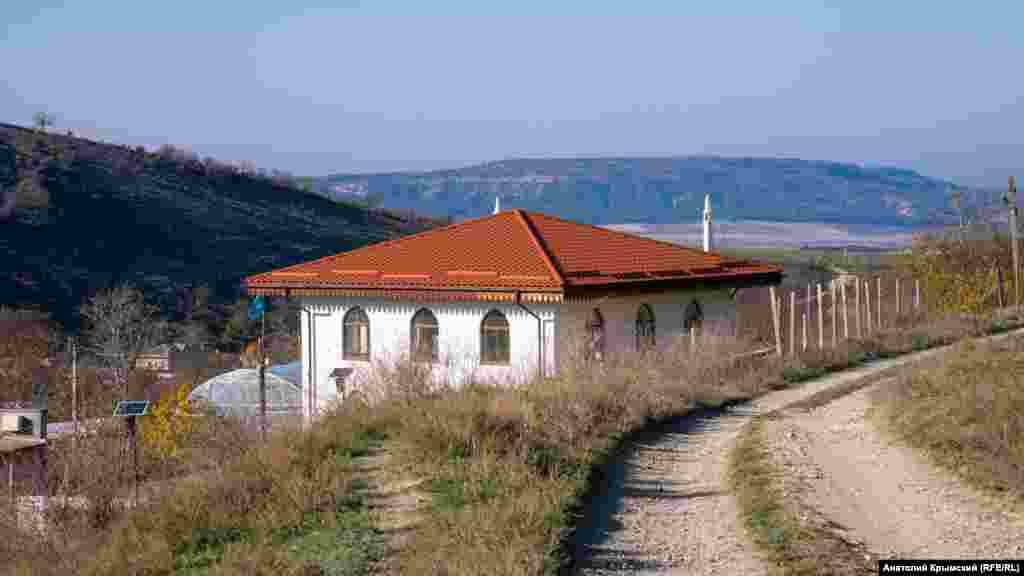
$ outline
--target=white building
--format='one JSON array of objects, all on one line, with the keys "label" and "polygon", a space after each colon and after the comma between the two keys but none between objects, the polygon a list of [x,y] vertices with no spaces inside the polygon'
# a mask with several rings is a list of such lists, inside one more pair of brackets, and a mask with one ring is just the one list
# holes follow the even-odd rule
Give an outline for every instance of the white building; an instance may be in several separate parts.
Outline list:
[{"label": "white building", "polygon": [[560,363],[576,353],[595,358],[608,351],[667,346],[677,336],[702,323],[727,331],[735,322],[734,298],[737,288],[779,283],[782,271],[779,267],[727,258],[704,251],[521,210],[498,211],[494,214],[246,278],[250,295],[288,296],[300,299],[303,376],[303,411],[308,417],[345,392],[359,387],[376,363],[389,363],[406,356],[430,366],[434,377],[458,384],[470,378],[515,381],[556,374]]}]

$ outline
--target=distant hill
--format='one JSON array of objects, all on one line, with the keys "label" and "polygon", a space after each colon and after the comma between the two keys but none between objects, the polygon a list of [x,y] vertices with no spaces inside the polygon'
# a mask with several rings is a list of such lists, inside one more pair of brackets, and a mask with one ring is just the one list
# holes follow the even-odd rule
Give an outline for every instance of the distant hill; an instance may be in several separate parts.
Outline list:
[{"label": "distant hill", "polygon": [[458,169],[421,172],[326,176],[315,181],[318,193],[339,198],[368,198],[386,207],[412,209],[422,213],[459,219],[491,213],[496,195],[501,197],[502,206],[542,211],[593,224],[690,222],[700,217],[705,192],[711,192],[713,208],[717,218],[850,223],[901,224],[951,223],[957,219],[950,209],[949,194],[956,189],[964,192],[965,204],[991,202],[991,193],[973,190],[909,170],[796,159],[697,157],[633,158],[511,159]]},{"label": "distant hill", "polygon": [[158,153],[0,124],[0,306],[39,305],[66,325],[74,326],[75,308],[94,292],[128,280],[156,299],[166,311],[174,307],[177,289],[209,284],[221,303],[237,297],[240,279],[246,275],[315,258],[416,231],[439,223],[332,201],[297,189],[292,183],[253,175],[211,160],[201,161],[185,153]]}]

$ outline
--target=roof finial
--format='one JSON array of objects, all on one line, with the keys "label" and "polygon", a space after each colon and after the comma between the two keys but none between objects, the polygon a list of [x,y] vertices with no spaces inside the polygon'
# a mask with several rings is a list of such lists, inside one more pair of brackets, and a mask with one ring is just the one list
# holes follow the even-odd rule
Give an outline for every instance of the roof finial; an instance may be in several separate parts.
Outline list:
[{"label": "roof finial", "polygon": [[703,215],[703,248],[705,252],[711,251],[712,247],[711,213],[710,196],[708,192],[705,196],[705,203]]},{"label": "roof finial", "polygon": [[500,197],[496,196],[495,201],[495,203],[494,214],[498,214],[500,211]]}]

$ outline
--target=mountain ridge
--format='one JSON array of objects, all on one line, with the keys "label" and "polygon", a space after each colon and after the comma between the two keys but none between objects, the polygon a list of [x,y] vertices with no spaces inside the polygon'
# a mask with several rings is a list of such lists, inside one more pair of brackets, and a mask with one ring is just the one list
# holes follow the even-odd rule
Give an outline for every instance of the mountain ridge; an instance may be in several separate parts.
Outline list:
[{"label": "mountain ridge", "polygon": [[447,169],[328,175],[315,179],[315,191],[333,198],[364,198],[390,208],[413,209],[424,214],[459,219],[484,215],[493,208],[495,198],[500,196],[503,206],[556,213],[563,217],[595,224],[685,222],[693,219],[703,209],[703,193],[710,192],[715,215],[733,219],[807,221],[909,225],[954,223],[956,216],[950,207],[950,193],[961,192],[967,208],[991,204],[996,192],[925,176],[914,170],[895,166],[858,164],[787,157],[732,157],[712,155],[686,155],[654,157],[625,157],[512,158]]}]

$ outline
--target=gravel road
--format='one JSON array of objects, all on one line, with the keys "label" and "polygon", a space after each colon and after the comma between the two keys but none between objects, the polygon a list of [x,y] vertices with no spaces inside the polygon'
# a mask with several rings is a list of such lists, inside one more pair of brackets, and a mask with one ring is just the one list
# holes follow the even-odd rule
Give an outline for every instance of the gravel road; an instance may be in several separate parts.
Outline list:
[{"label": "gravel road", "polygon": [[870,552],[879,557],[918,558],[1019,558],[1024,556],[1024,521],[1007,510],[983,499],[948,473],[931,465],[920,452],[894,443],[878,431],[866,414],[872,389],[893,382],[889,379],[808,411],[785,413],[785,418],[768,422],[764,430],[773,457],[787,478],[799,479],[803,502],[843,528],[849,538],[865,545]]},{"label": "gravel road", "polygon": [[[726,487],[727,458],[739,431],[752,415],[768,413],[840,391],[847,392],[882,378],[892,369],[949,351],[950,347],[946,347],[881,361],[809,382],[799,387],[771,393],[756,400],[721,410],[703,410],[672,420],[660,428],[649,430],[626,446],[609,465],[602,483],[597,487],[578,526],[575,544],[576,574],[597,576],[629,574],[765,574],[765,570],[744,535],[738,520],[736,506]],[[878,492],[883,497],[902,498],[918,485],[908,483],[906,488]],[[894,501],[872,508],[891,514]],[[841,460],[844,452],[827,454],[832,461]],[[861,497],[869,499],[874,496],[864,488]],[[868,477],[881,478],[875,467]],[[862,418],[862,414],[842,419],[846,421]],[[861,464],[850,464],[840,470],[848,470]],[[1008,333],[992,339],[1009,337]]]}]

